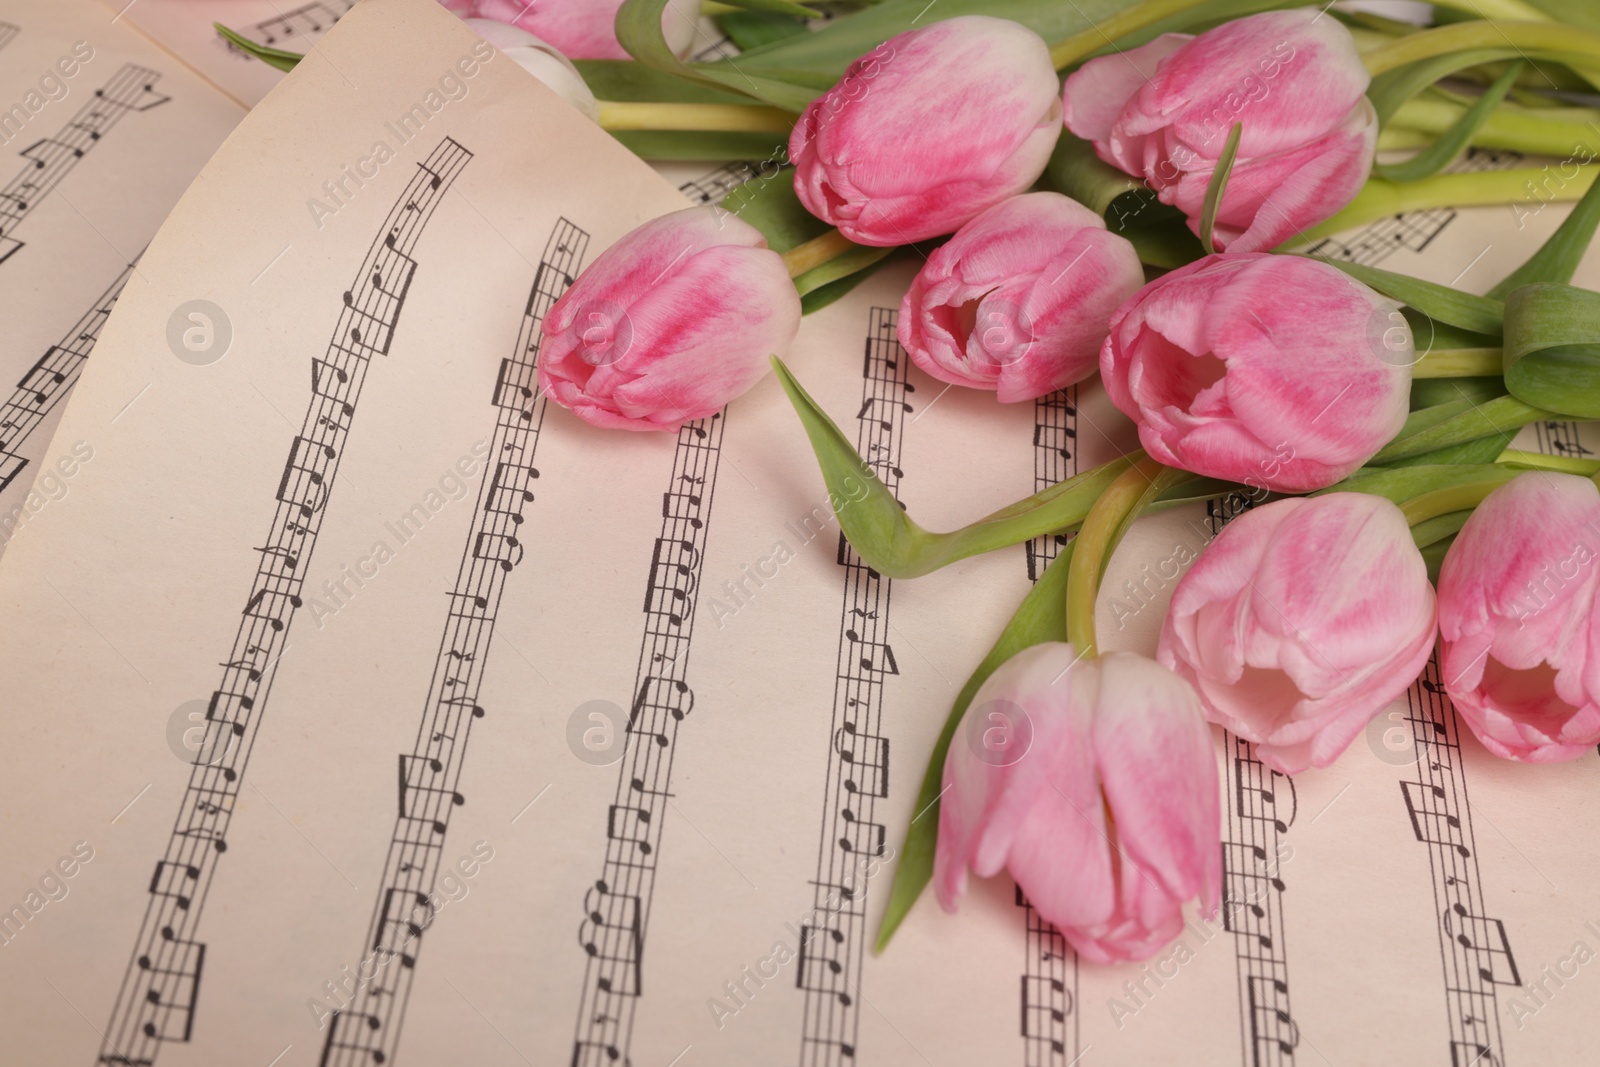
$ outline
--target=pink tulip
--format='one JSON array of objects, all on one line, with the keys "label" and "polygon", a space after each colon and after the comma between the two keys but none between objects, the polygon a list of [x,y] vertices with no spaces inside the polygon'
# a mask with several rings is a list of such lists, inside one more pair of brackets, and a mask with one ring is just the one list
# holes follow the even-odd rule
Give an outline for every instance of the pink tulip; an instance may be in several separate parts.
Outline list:
[{"label": "pink tulip", "polygon": [[1038,192],[1012,198],[985,210],[929,256],[902,303],[897,333],[914,362],[933,377],[959,385],[995,391],[1003,403],[1040,397],[1093,375],[1110,314],[1141,287],[1144,275],[1136,252],[1126,239],[1108,232],[1101,217],[1060,193]]},{"label": "pink tulip", "polygon": [[1199,474],[1277,491],[1304,492],[1329,486],[1364,464],[1401,430],[1408,413],[1413,343],[1409,331],[1382,297],[1334,267],[1308,259],[1259,253],[1209,256],[1156,279],[1114,314],[1100,356],[1101,374],[1113,403],[1137,422],[1143,448],[1164,463]]},{"label": "pink tulip", "polygon": [[1042,918],[1056,925],[1081,956],[1097,962],[1146,959],[1158,952],[1183,929],[1182,906],[1197,897],[1205,913],[1215,913],[1220,893],[1220,837],[1218,779],[1212,738],[1193,688],[1151,660],[1123,651],[1080,662],[1072,644],[1049,643],[1028,648],[1002,665],[978,691],[946,756],[934,882],[941,904],[950,912],[966,887],[968,871],[987,878],[1006,867]]},{"label": "pink tulip", "polygon": [[1207,186],[1234,123],[1242,123],[1241,143],[1213,230],[1217,247],[1239,252],[1267,250],[1334,215],[1356,196],[1368,176],[1375,152],[1378,121],[1365,93],[1370,80],[1349,30],[1323,10],[1308,8],[1263,13],[1231,21],[1196,37],[1169,33],[1138,48],[1091,60],[1066,80],[1065,124],[1076,135],[1092,141],[1100,158],[1149,184],[1163,202],[1183,210],[1197,235]]},{"label": "pink tulip", "polygon": [[[447,9],[463,18],[481,18],[509,24],[531,33],[553,46],[570,59],[612,59],[627,60],[632,58],[617,41],[614,24],[623,0],[439,0]],[[675,54],[682,56],[689,50],[695,34],[698,5],[672,0],[663,13],[662,26],[664,37]]]},{"label": "pink tulip", "polygon": [[595,425],[621,429],[674,431],[686,422],[709,416],[754,385],[769,369],[769,356],[781,353],[797,333],[801,311],[798,295],[780,256],[767,248],[761,232],[734,216],[701,206],[671,213],[641,225],[600,255],[553,306],[543,323],[544,342],[538,356],[538,385],[548,397]]},{"label": "pink tulip", "polygon": [[1501,757],[1539,763],[1572,760],[1591,752],[1600,739],[1600,616],[1597,612],[1597,561],[1600,557],[1600,493],[1592,480],[1574,475],[1527,471],[1494,491],[1471,515],[1444,559],[1438,584],[1442,646],[1441,675],[1457,710],[1487,749]]},{"label": "pink tulip", "polygon": [[1338,493],[1282,499],[1246,510],[1224,527],[1176,587],[1160,638],[1157,659],[1196,687],[1211,721],[1256,744],[1261,760],[1286,775],[1330,764],[1385,705],[1402,695],[1423,670],[1434,645],[1436,603],[1423,560],[1400,509],[1384,498],[1360,493]]},{"label": "pink tulip", "polygon": [[875,246],[903,245],[953,231],[987,208],[1027,189],[1042,173],[1061,131],[1057,78],[1045,42],[1018,22],[983,16],[961,16],[900,34],[854,62],[835,86],[807,108],[791,134],[788,153],[796,168],[795,189],[805,207],[856,243]]}]

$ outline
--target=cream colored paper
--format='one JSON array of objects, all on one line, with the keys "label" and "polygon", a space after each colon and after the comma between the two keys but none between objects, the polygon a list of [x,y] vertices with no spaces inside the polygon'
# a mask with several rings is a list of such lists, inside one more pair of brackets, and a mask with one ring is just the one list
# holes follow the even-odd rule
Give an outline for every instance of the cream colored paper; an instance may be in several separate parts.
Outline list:
[{"label": "cream colored paper", "polygon": [[295,53],[310,53],[337,21],[353,7],[357,0],[139,0],[130,5],[123,0],[102,0],[123,17],[247,108],[256,105],[283,77],[283,72],[238,49],[217,34],[213,24],[220,23],[260,44]]},{"label": "cream colored paper", "polygon": [[[67,496],[40,512],[0,566],[0,683],[11,728],[0,769],[18,801],[1,831],[0,990],[17,1062],[321,1063],[525,1063],[1452,1063],[1431,848],[1414,837],[1399,782],[1416,776],[1379,732],[1326,771],[1276,785],[1282,891],[1235,889],[1229,913],[1277,915],[1291,1001],[1284,1017],[1252,1011],[1237,953],[1261,944],[1197,919],[1179,948],[1146,966],[1096,967],[1053,958],[1004,877],[976,885],[955,919],[923,900],[883,958],[866,957],[929,748],[952,698],[1028,585],[1028,554],[1020,546],[894,586],[841,564],[837,527],[799,426],[773,380],[677,437],[598,432],[526,394],[529,330],[573,257],[585,263],[641,219],[682,206],[684,197],[503,58],[475,64],[475,38],[429,0],[373,0],[354,11],[223,147],[154,242],[90,363],[51,455],[82,439],[96,449]],[[805,322],[791,366],[928,527],[947,528],[1134,445],[1099,389],[1084,389],[1075,418],[1058,405],[1003,407],[910,370],[889,337],[911,267],[898,266]],[[1592,1013],[1597,871],[1587,841],[1597,760],[1544,769],[1495,763],[1466,738],[1479,918],[1501,919],[1521,977],[1543,994],[1495,985],[1499,1061],[1578,1062]],[[231,327],[228,350],[206,365],[178,360],[165,342],[172,311],[192,299],[211,301]],[[1111,589],[1161,563],[1174,520],[1146,524],[1118,558]],[[1142,607],[1122,630],[1108,600],[1100,620],[1107,644],[1148,645],[1160,606]],[[820,887],[858,856],[857,904],[818,907]],[[1250,1020],[1285,1037],[1257,1061]],[[372,924],[392,888],[400,922]]]},{"label": "cream colored paper", "polygon": [[88,445],[57,469],[39,468],[60,413],[112,303],[138,257],[177,199],[244,112],[125,24],[117,24],[92,0],[61,0],[47,4],[0,0],[0,23],[13,27],[0,56],[0,256],[0,383],[0,551],[37,511],[69,493],[81,464],[93,461]]}]

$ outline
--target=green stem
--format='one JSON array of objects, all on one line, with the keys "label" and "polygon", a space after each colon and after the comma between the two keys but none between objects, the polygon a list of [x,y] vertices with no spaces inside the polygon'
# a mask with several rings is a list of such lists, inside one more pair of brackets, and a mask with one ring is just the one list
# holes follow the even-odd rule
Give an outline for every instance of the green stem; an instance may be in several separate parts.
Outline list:
[{"label": "green stem", "polygon": [[1370,73],[1375,76],[1423,60],[1450,53],[1480,48],[1514,48],[1526,58],[1546,58],[1564,63],[1590,81],[1600,69],[1600,32],[1549,21],[1515,21],[1478,19],[1420,31],[1378,48],[1363,57]]},{"label": "green stem", "polygon": [[1549,16],[1539,9],[1520,0],[1433,0],[1434,6],[1459,11],[1480,19],[1501,19],[1527,21],[1549,21]]},{"label": "green stem", "polygon": [[1152,25],[1170,16],[1204,6],[1211,0],[1145,0],[1053,45],[1049,51],[1056,70],[1063,70],[1123,37]]},{"label": "green stem", "polygon": [[1163,491],[1189,475],[1185,472],[1163,466],[1158,460],[1145,456],[1120,474],[1101,494],[1089,511],[1075,540],[1074,552],[1067,578],[1066,609],[1068,638],[1077,646],[1081,658],[1093,658],[1097,653],[1095,626],[1096,601],[1105,565],[1134,518]]},{"label": "green stem", "polygon": [[1511,449],[1506,449],[1495,462],[1515,469],[1542,470],[1580,475],[1586,477],[1600,476],[1600,460],[1548,455]]},{"label": "green stem", "polygon": [[1405,502],[1400,507],[1409,525],[1413,527],[1432,519],[1449,514],[1473,509],[1496,488],[1511,480],[1518,472],[1510,468],[1486,474],[1483,478],[1424,493]]},{"label": "green stem", "polygon": [[1330,219],[1301,233],[1285,245],[1284,249],[1309,245],[1325,237],[1358,228],[1376,220],[1403,213],[1446,207],[1508,205],[1515,209],[1517,202],[1524,202],[1530,214],[1549,202],[1578,201],[1600,173],[1600,164],[1572,168],[1576,175],[1551,189],[1551,171],[1547,168],[1521,168],[1510,170],[1442,174],[1415,182],[1395,182],[1372,177],[1352,202]]},{"label": "green stem", "polygon": [[[1600,110],[1585,108],[1530,109],[1507,105],[1502,105],[1488,117],[1471,138],[1472,145],[1568,159],[1577,155],[1580,148],[1587,148],[1589,158],[1600,156],[1600,150],[1594,147],[1600,137]],[[1467,110],[1454,101],[1434,96],[1419,96],[1401,105],[1390,121],[1392,127],[1437,135],[1448,131]]]},{"label": "green stem", "polygon": [[1446,349],[1431,351],[1424,354],[1413,367],[1412,379],[1474,377],[1497,377],[1502,375],[1502,348],[1476,348],[1472,349]]},{"label": "green stem", "polygon": [[[1498,434],[1508,444],[1519,428],[1532,422],[1557,418],[1553,413],[1524,403],[1513,396],[1499,396],[1481,404],[1465,401],[1465,409],[1449,415],[1455,404],[1442,410],[1446,417],[1410,434],[1403,433],[1372,457],[1369,464],[1383,466]],[[1413,413],[1410,421],[1416,420],[1421,413]]]},{"label": "green stem", "polygon": [[819,236],[794,247],[783,253],[782,257],[791,277],[796,278],[857,247],[837,229],[830,229]]},{"label": "green stem", "polygon": [[603,129],[618,131],[662,130],[707,132],[788,133],[793,127],[795,115],[777,108],[747,105],[612,101],[598,101],[599,122]]}]

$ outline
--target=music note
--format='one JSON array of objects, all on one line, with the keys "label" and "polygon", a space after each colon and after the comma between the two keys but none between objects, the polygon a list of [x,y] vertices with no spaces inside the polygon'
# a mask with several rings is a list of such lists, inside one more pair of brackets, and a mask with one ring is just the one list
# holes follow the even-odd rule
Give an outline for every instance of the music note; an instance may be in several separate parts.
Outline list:
[{"label": "music note", "polygon": [[640,923],[640,899],[637,895],[612,892],[602,879],[586,892],[584,903],[585,917],[580,927],[579,940],[585,951],[599,966],[598,987],[607,992],[636,997],[642,993],[640,955],[641,944]]}]

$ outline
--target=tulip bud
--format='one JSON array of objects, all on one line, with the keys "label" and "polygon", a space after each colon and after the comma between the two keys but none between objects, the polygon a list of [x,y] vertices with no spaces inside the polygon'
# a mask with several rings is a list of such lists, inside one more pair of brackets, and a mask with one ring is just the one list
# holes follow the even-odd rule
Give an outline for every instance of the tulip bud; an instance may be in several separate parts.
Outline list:
[{"label": "tulip bud", "polygon": [[1109,315],[1143,285],[1143,271],[1132,243],[1107,231],[1102,218],[1069,197],[1041,191],[1012,198],[984,211],[929,256],[902,303],[898,329],[900,340],[918,367],[939,380],[995,392],[1002,403],[1034,399],[1094,375]]},{"label": "tulip bud", "polygon": [[1359,193],[1372,167],[1378,129],[1377,115],[1365,95],[1370,80],[1349,30],[1322,10],[1307,8],[1267,12],[1227,22],[1201,35],[1166,34],[1138,48],[1091,60],[1065,81],[1065,124],[1075,135],[1092,141],[1101,160],[1146,181],[1164,202],[1185,212],[1196,235],[1210,178],[1235,123],[1242,123],[1242,137],[1212,235],[1218,248],[1241,252],[1266,250],[1333,216]]},{"label": "tulip bud", "polygon": [[1120,651],[1081,661],[1070,643],[1046,643],[1026,649],[1002,665],[976,693],[946,757],[934,880],[940,902],[950,912],[966,887],[968,869],[983,878],[1007,868],[1040,916],[1057,927],[1080,955],[1097,963],[1145,959],[1156,954],[1183,929],[1183,903],[1198,897],[1204,913],[1215,913],[1220,893],[1219,793],[1214,746],[1198,699],[1190,685],[1148,658]]},{"label": "tulip bud", "polygon": [[1330,764],[1383,707],[1403,694],[1419,675],[1434,648],[1435,594],[1401,509],[1382,497],[1360,493],[1335,493],[1324,496],[1287,498],[1245,510],[1223,528],[1176,587],[1160,638],[1157,660],[1194,685],[1211,721],[1254,743],[1261,761],[1286,775]]},{"label": "tulip bud", "polygon": [[1444,558],[1438,582],[1442,677],[1457,711],[1487,749],[1500,757],[1535,762],[1568,761],[1589,753],[1600,740],[1600,616],[1596,612],[1600,550],[1600,491],[1590,479],[1562,473],[1524,472],[1490,494],[1470,516]]},{"label": "tulip bud", "polygon": [[551,309],[542,326],[544,338],[538,357],[538,381],[545,395],[595,425],[622,429],[676,431],[683,423],[711,415],[755,384],[769,369],[769,357],[784,351],[797,332],[801,311],[799,297],[780,256],[767,248],[762,233],[735,216],[702,206],[672,213],[642,224],[596,258]]},{"label": "tulip bud", "polygon": [[599,123],[599,113],[596,98],[571,61],[557,49],[528,32],[508,24],[487,19],[467,18],[464,23],[486,41],[563,98],[592,121]]},{"label": "tulip bud", "polygon": [[[535,35],[572,59],[609,59],[628,60],[632,58],[617,41],[614,28],[617,14],[624,0],[439,0],[447,9],[461,17],[491,20],[513,26]],[[662,19],[663,35],[669,47],[680,57],[688,52],[696,32],[698,5],[682,0],[669,0]]]},{"label": "tulip bud", "polygon": [[1402,430],[1407,415],[1414,348],[1409,328],[1393,314],[1394,305],[1338,269],[1310,259],[1259,253],[1208,256],[1155,280],[1115,313],[1099,358],[1102,376],[1112,402],[1137,423],[1142,447],[1165,464],[1264,490],[1306,492],[1329,486],[1361,466]]},{"label": "tulip bud", "polygon": [[1045,42],[1014,20],[964,15],[900,34],[854,62],[834,88],[810,104],[790,135],[789,156],[796,167],[795,190],[805,207],[856,243],[875,246],[903,245],[953,231],[987,208],[1027,189],[1042,174],[1061,131],[1058,83]]}]

